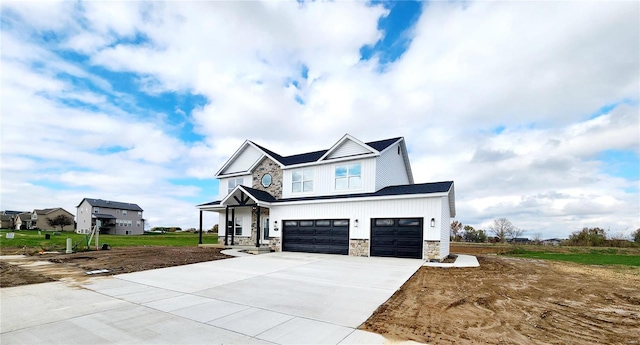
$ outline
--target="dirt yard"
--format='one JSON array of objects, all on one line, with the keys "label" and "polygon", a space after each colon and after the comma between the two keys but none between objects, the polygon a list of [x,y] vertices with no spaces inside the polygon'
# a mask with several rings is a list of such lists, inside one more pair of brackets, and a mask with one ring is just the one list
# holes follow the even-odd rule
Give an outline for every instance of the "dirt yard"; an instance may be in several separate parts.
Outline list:
[{"label": "dirt yard", "polygon": [[[185,247],[123,247],[110,250],[91,251],[68,254],[39,254],[20,259],[10,260],[0,260],[0,287],[7,287],[39,283],[58,280],[83,280],[89,277],[99,275],[112,275],[194,263],[228,258],[229,256],[220,253],[220,248]],[[108,272],[89,275],[85,272],[108,269]]]},{"label": "dirt yard", "polygon": [[640,344],[640,268],[605,268],[567,263],[490,256],[478,256],[481,266],[477,268],[437,268],[423,267],[406,283],[362,325],[361,329],[376,332],[393,339],[438,344],[573,344]]}]

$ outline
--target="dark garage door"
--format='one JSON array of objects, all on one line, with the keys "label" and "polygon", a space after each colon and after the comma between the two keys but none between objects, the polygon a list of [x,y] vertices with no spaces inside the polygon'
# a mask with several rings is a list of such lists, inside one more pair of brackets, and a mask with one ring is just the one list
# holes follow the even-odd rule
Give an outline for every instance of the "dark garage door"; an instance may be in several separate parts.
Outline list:
[{"label": "dark garage door", "polygon": [[371,256],[393,257],[406,258],[415,258],[422,259],[423,235],[423,218],[386,218],[384,219],[372,219],[371,228]]},{"label": "dark garage door", "polygon": [[349,247],[349,220],[285,220],[283,223],[283,251],[335,254],[341,254],[348,255]]}]

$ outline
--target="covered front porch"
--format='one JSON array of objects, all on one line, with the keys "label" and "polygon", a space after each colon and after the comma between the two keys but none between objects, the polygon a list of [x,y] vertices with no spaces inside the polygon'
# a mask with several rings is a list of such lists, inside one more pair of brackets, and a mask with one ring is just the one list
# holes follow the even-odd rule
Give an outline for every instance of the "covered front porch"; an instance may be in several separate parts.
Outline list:
[{"label": "covered front porch", "polygon": [[[271,234],[278,229],[270,229],[269,213],[270,201],[276,200],[269,193],[239,185],[221,201],[199,205],[200,213],[200,234],[202,234],[202,212],[217,212],[219,216],[218,230],[220,246],[233,247],[239,246],[243,249],[267,248],[278,249],[279,237]],[[202,244],[202,236],[200,236],[200,244]]]}]

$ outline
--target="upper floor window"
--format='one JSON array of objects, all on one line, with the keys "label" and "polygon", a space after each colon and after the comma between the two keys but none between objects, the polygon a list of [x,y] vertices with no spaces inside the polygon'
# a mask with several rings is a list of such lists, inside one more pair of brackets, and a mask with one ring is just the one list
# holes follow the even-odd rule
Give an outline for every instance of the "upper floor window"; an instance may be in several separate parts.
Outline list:
[{"label": "upper floor window", "polygon": [[335,167],[335,189],[337,190],[360,189],[362,185],[361,184],[361,162],[356,164],[340,165]]},{"label": "upper floor window", "polygon": [[297,170],[292,172],[292,193],[308,192],[312,192],[314,188],[314,174],[313,169],[303,169],[301,170]]},{"label": "upper floor window", "polygon": [[125,216],[127,215],[127,210],[122,210],[122,215]]},{"label": "upper floor window", "polygon": [[138,211],[138,217],[141,218],[142,216],[142,211]]},{"label": "upper floor window", "polygon": [[99,211],[100,211],[98,207],[95,207],[94,209],[94,213],[99,213]]},{"label": "upper floor window", "polygon": [[238,185],[242,185],[243,181],[243,178],[233,178],[228,181],[228,193],[229,193]]}]

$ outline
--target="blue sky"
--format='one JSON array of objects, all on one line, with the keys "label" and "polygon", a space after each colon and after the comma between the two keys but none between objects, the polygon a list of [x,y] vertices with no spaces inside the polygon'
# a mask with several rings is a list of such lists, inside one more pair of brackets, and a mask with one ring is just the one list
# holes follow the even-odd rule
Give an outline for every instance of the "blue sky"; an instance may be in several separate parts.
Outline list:
[{"label": "blue sky", "polygon": [[[24,210],[60,206],[72,212],[83,197],[140,203],[151,226],[197,227],[197,204],[214,200],[219,189],[213,175],[246,138],[285,155],[327,148],[347,132],[364,141],[405,136],[416,182],[455,180],[458,221],[484,229],[497,217],[507,217],[528,236],[563,237],[586,226],[600,226],[615,234],[628,234],[640,226],[640,130],[638,108],[640,64],[640,5],[632,2],[400,2],[115,2],[3,2],[0,16],[2,33],[1,208]],[[205,226],[212,226],[217,216],[206,213]]]}]

